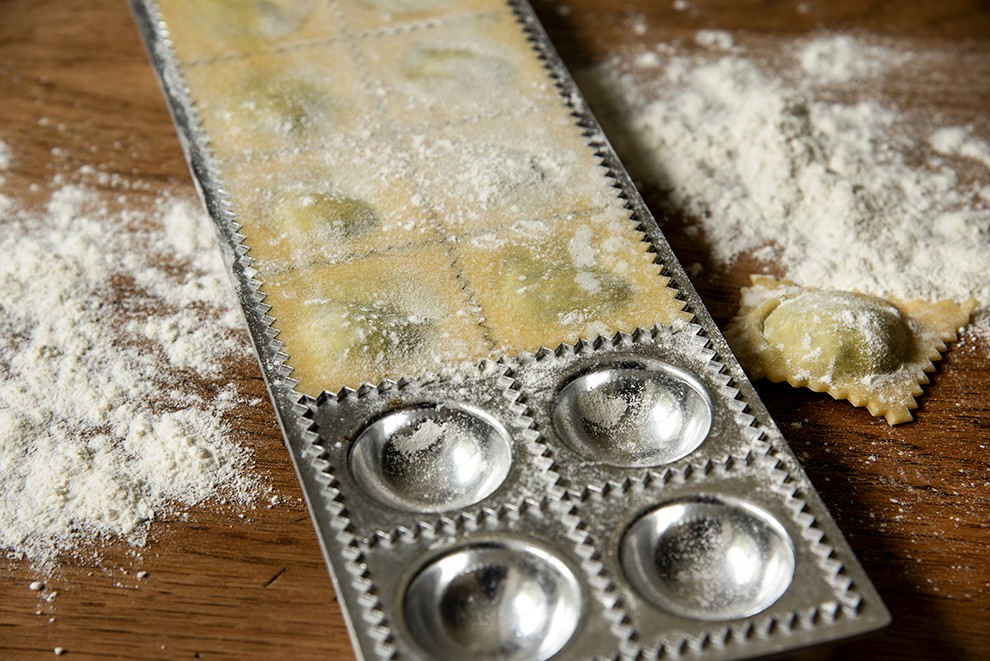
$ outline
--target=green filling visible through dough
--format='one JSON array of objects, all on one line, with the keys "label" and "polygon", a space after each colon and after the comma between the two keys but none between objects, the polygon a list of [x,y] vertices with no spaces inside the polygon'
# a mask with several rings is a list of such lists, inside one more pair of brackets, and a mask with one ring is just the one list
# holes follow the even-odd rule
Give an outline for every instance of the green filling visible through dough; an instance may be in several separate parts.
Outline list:
[{"label": "green filling visible through dough", "polygon": [[231,107],[231,121],[246,130],[256,131],[261,130],[279,134],[300,131],[315,123],[315,117],[330,105],[331,99],[327,86],[313,80],[272,76],[257,76],[246,81],[240,91],[241,100]]},{"label": "green filling visible through dough", "polygon": [[509,74],[509,68],[506,63],[496,58],[475,52],[467,47],[419,47],[410,55],[409,62],[403,69],[403,74],[407,80],[429,87],[433,84],[462,84],[470,88],[477,88],[485,86],[486,82],[505,80]]},{"label": "green filling visible through dough", "polygon": [[392,301],[329,301],[314,305],[304,322],[306,334],[311,341],[320,343],[325,354],[339,357],[353,364],[388,366],[408,360],[410,356],[428,348],[428,344],[435,339],[436,324],[434,320],[403,310]]},{"label": "green filling visible through dough", "polygon": [[457,0],[365,0],[365,4],[372,6],[375,9],[387,15],[395,13],[403,14],[423,12],[438,9],[452,4]]},{"label": "green filling visible through dough", "polygon": [[246,39],[272,40],[282,38],[297,30],[311,12],[314,4],[313,0],[201,0],[195,5],[203,23],[212,27],[212,32],[224,38],[242,41]]},{"label": "green filling visible through dough", "polygon": [[629,283],[614,275],[595,268],[577,269],[566,259],[554,259],[554,255],[545,255],[540,259],[524,251],[516,251],[506,258],[500,266],[501,289],[509,300],[534,318],[547,315],[565,320],[575,312],[588,312],[603,316],[618,308],[631,298],[633,291]]},{"label": "green filling visible through dough", "polygon": [[765,339],[797,370],[824,377],[860,379],[897,370],[908,358],[911,344],[910,332],[897,308],[880,299],[856,293],[808,291],[794,298],[784,300],[766,318],[763,325]]},{"label": "green filling visible through dough", "polygon": [[380,224],[379,216],[371,206],[360,200],[317,193],[288,191],[280,194],[272,208],[272,225],[284,229],[287,236],[300,236],[307,240],[320,236],[329,231],[333,233],[349,237],[366,233]]},{"label": "green filling visible through dough", "polygon": [[410,313],[405,313],[393,304],[384,302],[371,304],[357,304],[349,306],[348,318],[353,325],[358,342],[352,345],[351,350],[356,350],[363,354],[374,363],[388,364],[392,357],[412,354],[426,347],[433,329],[433,325],[430,320]]}]

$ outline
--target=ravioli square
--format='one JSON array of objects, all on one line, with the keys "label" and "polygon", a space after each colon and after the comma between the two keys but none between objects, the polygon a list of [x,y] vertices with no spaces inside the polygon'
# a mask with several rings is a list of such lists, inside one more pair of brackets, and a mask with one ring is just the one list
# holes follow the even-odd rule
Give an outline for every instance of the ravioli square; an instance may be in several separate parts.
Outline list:
[{"label": "ravioli square", "polygon": [[293,369],[291,377],[299,381],[295,389],[309,395],[345,387],[357,388],[364,384],[417,375],[468,362],[476,362],[492,352],[474,307],[466,296],[445,247],[433,245],[380,254],[345,263],[313,266],[269,275],[262,284],[279,339],[285,343],[286,364]]},{"label": "ravioli square", "polygon": [[930,301],[887,299],[851,291],[814,289],[766,276],[752,276],[752,286],[743,289],[740,310],[727,327],[724,335],[751,378],[764,378],[830,394],[834,399],[845,399],[894,425],[913,420],[910,410],[915,409],[934,364],[970,318],[977,302]]},{"label": "ravioli square", "polygon": [[534,54],[511,11],[505,5],[500,13],[471,16],[448,23],[434,24],[418,29],[367,37],[354,42],[369,73],[369,85],[381,97],[393,123],[399,127],[440,126],[467,121],[482,117],[518,113],[546,104],[559,103],[554,86],[541,62]]},{"label": "ravioli square", "polygon": [[211,137],[210,145],[215,155],[222,159],[234,159],[256,152],[312,148],[326,142],[334,135],[354,135],[371,129],[376,121],[374,101],[364,88],[357,65],[347,45],[340,42],[324,44],[215,62],[186,69],[186,81],[196,101],[196,110],[203,127]]},{"label": "ravioli square", "polygon": [[497,350],[513,354],[602,336],[691,320],[676,292],[667,286],[669,282],[627,214],[612,213],[545,221],[523,221],[457,242],[457,261],[469,289],[479,304]]},{"label": "ravioli square", "polygon": [[276,153],[244,162],[224,164],[225,184],[256,269],[263,273],[352,259],[358,256],[442,240],[436,220],[410,182],[402,151],[392,142],[370,139],[359,142],[335,141],[316,151]]},{"label": "ravioli square", "polygon": [[603,212],[625,213],[611,180],[566,108],[559,106],[516,117],[502,117],[438,130],[428,129],[413,131],[408,138],[415,183],[436,211],[437,216],[446,231],[453,234],[468,234],[524,220],[549,219],[573,213]]}]

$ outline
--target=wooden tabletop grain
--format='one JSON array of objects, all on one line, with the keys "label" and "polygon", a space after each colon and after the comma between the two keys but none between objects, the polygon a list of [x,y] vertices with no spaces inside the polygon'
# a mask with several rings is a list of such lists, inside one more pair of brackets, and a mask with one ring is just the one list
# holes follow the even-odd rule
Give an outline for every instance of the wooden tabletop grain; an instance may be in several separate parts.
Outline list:
[{"label": "wooden tabletop grain", "polygon": [[[148,545],[136,549],[119,542],[101,547],[93,560],[67,560],[51,577],[21,561],[0,559],[0,659],[49,658],[57,648],[78,659],[346,659],[354,657],[323,560],[270,405],[235,409],[229,416],[238,441],[254,449],[257,467],[281,497],[277,504],[248,510],[211,506],[153,524]],[[914,422],[894,428],[853,407],[810,392],[761,382],[757,388],[893,614],[893,625],[875,636],[816,653],[816,658],[893,659],[990,658],[990,467],[990,347],[985,339],[954,347],[935,373]],[[15,154],[3,191],[26,205],[42,202],[59,181],[73,182],[84,165],[127,179],[131,205],[166,191],[191,198],[195,194],[169,115],[123,0],[0,0],[0,138]],[[728,30],[739,39],[771,51],[789,38],[825,31],[878,35],[907,47],[939,54],[939,64],[931,71],[898,71],[884,89],[899,105],[932,110],[948,120],[990,135],[990,6],[977,0],[886,1],[689,0],[682,4],[664,0],[535,0],[535,6],[569,66],[582,67],[638,43],[688,41],[699,28]],[[728,272],[708,267],[695,284],[720,324],[732,315],[746,274],[745,264]],[[243,393],[268,400],[257,364],[243,359],[228,366],[231,379]],[[665,230],[684,263],[706,262],[706,255],[669,223]],[[646,33],[637,35],[629,26],[638,15],[645,19]],[[111,198],[121,191],[116,183],[95,184]],[[29,583],[44,578],[46,589],[32,592]]]}]

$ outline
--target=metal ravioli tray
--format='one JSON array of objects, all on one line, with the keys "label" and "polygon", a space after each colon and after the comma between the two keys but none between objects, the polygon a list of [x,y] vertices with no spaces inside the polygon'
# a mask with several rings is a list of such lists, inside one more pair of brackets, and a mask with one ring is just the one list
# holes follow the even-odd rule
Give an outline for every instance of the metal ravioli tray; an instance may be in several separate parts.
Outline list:
[{"label": "metal ravioli tray", "polygon": [[887,625],[890,615],[725,343],[527,3],[510,0],[512,14],[638,230],[688,313],[680,320],[514,354],[313,396],[299,393],[253,258],[211,141],[202,124],[158,1],[132,0],[132,9],[164,90],[196,182],[218,232],[220,249],[237,291],[359,658],[638,659],[681,657],[721,659],[757,656],[861,634]]}]

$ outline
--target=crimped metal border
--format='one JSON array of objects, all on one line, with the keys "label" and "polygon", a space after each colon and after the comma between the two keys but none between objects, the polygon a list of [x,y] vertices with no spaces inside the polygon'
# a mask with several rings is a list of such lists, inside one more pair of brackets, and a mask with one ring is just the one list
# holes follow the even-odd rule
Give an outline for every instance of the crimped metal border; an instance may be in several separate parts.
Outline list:
[{"label": "crimped metal border", "polygon": [[579,373],[622,360],[640,358],[659,361],[687,371],[700,381],[711,397],[712,427],[705,440],[687,456],[672,463],[678,465],[702,459],[718,460],[731,456],[741,457],[754,452],[764,454],[772,451],[771,430],[765,429],[754,416],[746,412],[748,405],[721,363],[696,324],[686,324],[678,331],[659,326],[632,334],[619,333],[609,340],[602,338],[592,344],[562,345],[555,350],[521,357],[520,364],[510,372],[530,408],[528,415],[535,420],[536,428],[546,437],[556,463],[562,464],[559,470],[563,484],[571,488],[612,480],[631,479],[650,470],[645,468],[617,467],[591,457],[582,456],[567,446],[554,425],[553,414],[556,393]]},{"label": "crimped metal border", "polygon": [[[555,658],[568,659],[611,659],[618,649],[628,645],[633,631],[623,624],[630,618],[618,602],[608,580],[603,578],[596,549],[588,544],[586,537],[574,531],[572,505],[558,500],[544,499],[538,501],[528,501],[519,507],[506,507],[466,517],[457,527],[448,522],[422,528],[415,534],[402,533],[374,538],[370,544],[361,546],[362,559],[378,567],[378,576],[384,579],[373,591],[373,597],[383,612],[378,626],[389,630],[392,655],[383,658],[429,659],[410,641],[402,610],[403,591],[418,571],[432,559],[450,550],[476,542],[507,537],[523,542],[532,542],[551,549],[552,553],[572,569],[586,597],[583,620],[574,636]],[[402,643],[401,652],[394,648]]]},{"label": "crimped metal border", "polygon": [[859,585],[850,578],[845,559],[852,556],[847,549],[836,549],[819,526],[819,518],[810,513],[802,486],[798,488],[789,472],[779,468],[781,462],[771,455],[750,454],[743,457],[728,457],[657,469],[639,477],[568,492],[568,500],[574,504],[574,516],[591,538],[598,535],[591,543],[603,553],[603,576],[621,575],[620,546],[623,533],[637,518],[657,504],[700,494],[731,495],[764,508],[787,530],[795,549],[797,564],[795,580],[782,597],[765,611],[752,616],[724,622],[704,622],[667,614],[642,600],[629,585],[617,580],[620,603],[630,614],[630,626],[639,632],[635,645],[626,647],[623,654],[636,659],[677,658],[691,654],[704,654],[706,658],[737,658],[775,652],[858,633],[861,617],[869,617],[876,603],[865,601]]},{"label": "crimped metal border", "polygon": [[[429,381],[413,379],[399,383],[388,383],[360,394],[353,392],[319,398],[315,409],[306,414],[314,421],[310,428],[319,437],[314,446],[328,465],[324,472],[333,476],[341,507],[335,516],[350,519],[349,529],[365,544],[369,538],[400,536],[426,525],[435,519],[454,530],[480,511],[494,511],[506,507],[519,507],[527,501],[561,500],[564,490],[557,485],[559,477],[553,468],[546,443],[533,428],[533,420],[527,414],[526,407],[517,402],[520,395],[512,379],[506,376],[507,366],[487,361],[479,370],[465,370],[452,378]],[[494,492],[478,503],[460,511],[438,514],[410,511],[402,512],[374,500],[356,483],[347,467],[352,441],[371,421],[390,411],[418,405],[429,405],[442,403],[469,404],[483,409],[502,424],[512,437],[513,459],[508,475]],[[356,503],[354,507],[347,507],[348,500]]]},{"label": "crimped metal border", "polygon": [[[344,617],[360,657],[366,652],[382,658],[396,657],[395,641],[387,626],[360,537],[354,535],[347,517],[338,517],[341,494],[319,447],[319,437],[310,427],[310,415],[320,402],[296,392],[281,341],[276,340],[261,284],[256,277],[223,183],[216,174],[215,160],[199,121],[155,0],[129,0],[138,27],[157,72],[196,185],[218,233],[220,251],[243,310],[292,460],[299,476],[334,585],[345,604]],[[778,462],[780,495],[799,505],[796,516],[817,524],[807,528],[827,566],[835,569],[836,584],[857,585],[856,605],[849,612],[841,631],[830,630],[828,638],[865,632],[886,625],[889,615],[857,562],[756,395],[593,116],[531,8],[524,0],[507,0],[587,140],[613,180],[623,203],[645,236],[652,252],[697,325],[699,337],[703,338],[746,405],[748,414],[768,433],[764,437],[771,446],[766,453]],[[685,639],[672,648],[635,650],[624,642],[619,653],[624,657],[650,658],[671,653],[676,657],[688,651],[726,658],[758,652],[737,648],[732,653],[711,636],[698,640]],[[632,333],[555,348],[559,355],[601,347],[603,342],[621,342],[656,330],[639,329]],[[740,634],[746,639],[772,635],[790,625],[772,622],[761,628],[752,627]],[[806,616],[810,623],[834,620],[836,614],[822,611]],[[598,588],[599,598],[608,601],[614,588],[606,577]],[[612,623],[616,634],[633,635],[622,616]],[[571,534],[579,537],[582,523],[578,516]],[[583,537],[580,542],[594,558],[595,550]],[[636,483],[632,480],[611,486],[620,490]],[[359,396],[376,387],[367,385],[355,392]],[[815,642],[822,638],[811,636],[799,644]],[[834,559],[836,552],[846,557],[845,563]],[[355,618],[360,616],[364,626],[356,626]]]},{"label": "crimped metal border", "polygon": [[[311,448],[317,436],[308,429],[310,422],[303,416],[316,402],[294,391],[296,381],[290,377],[282,342],[277,339],[260,281],[256,277],[240,225],[235,219],[224,183],[217,175],[216,161],[200,123],[164,23],[155,0],[129,0],[132,13],[162,88],[195,184],[216,230],[220,252],[243,312],[257,355],[265,383],[273,402],[278,423],[300,482],[335,591],[346,604],[341,610],[352,641],[364,640],[354,620],[361,608],[349,598],[353,591],[345,588],[337,571],[356,555],[354,545],[350,541],[333,543],[329,536],[335,524],[328,502],[326,490],[330,480],[323,472],[325,465]],[[363,658],[362,647],[354,646],[359,658]]]}]

